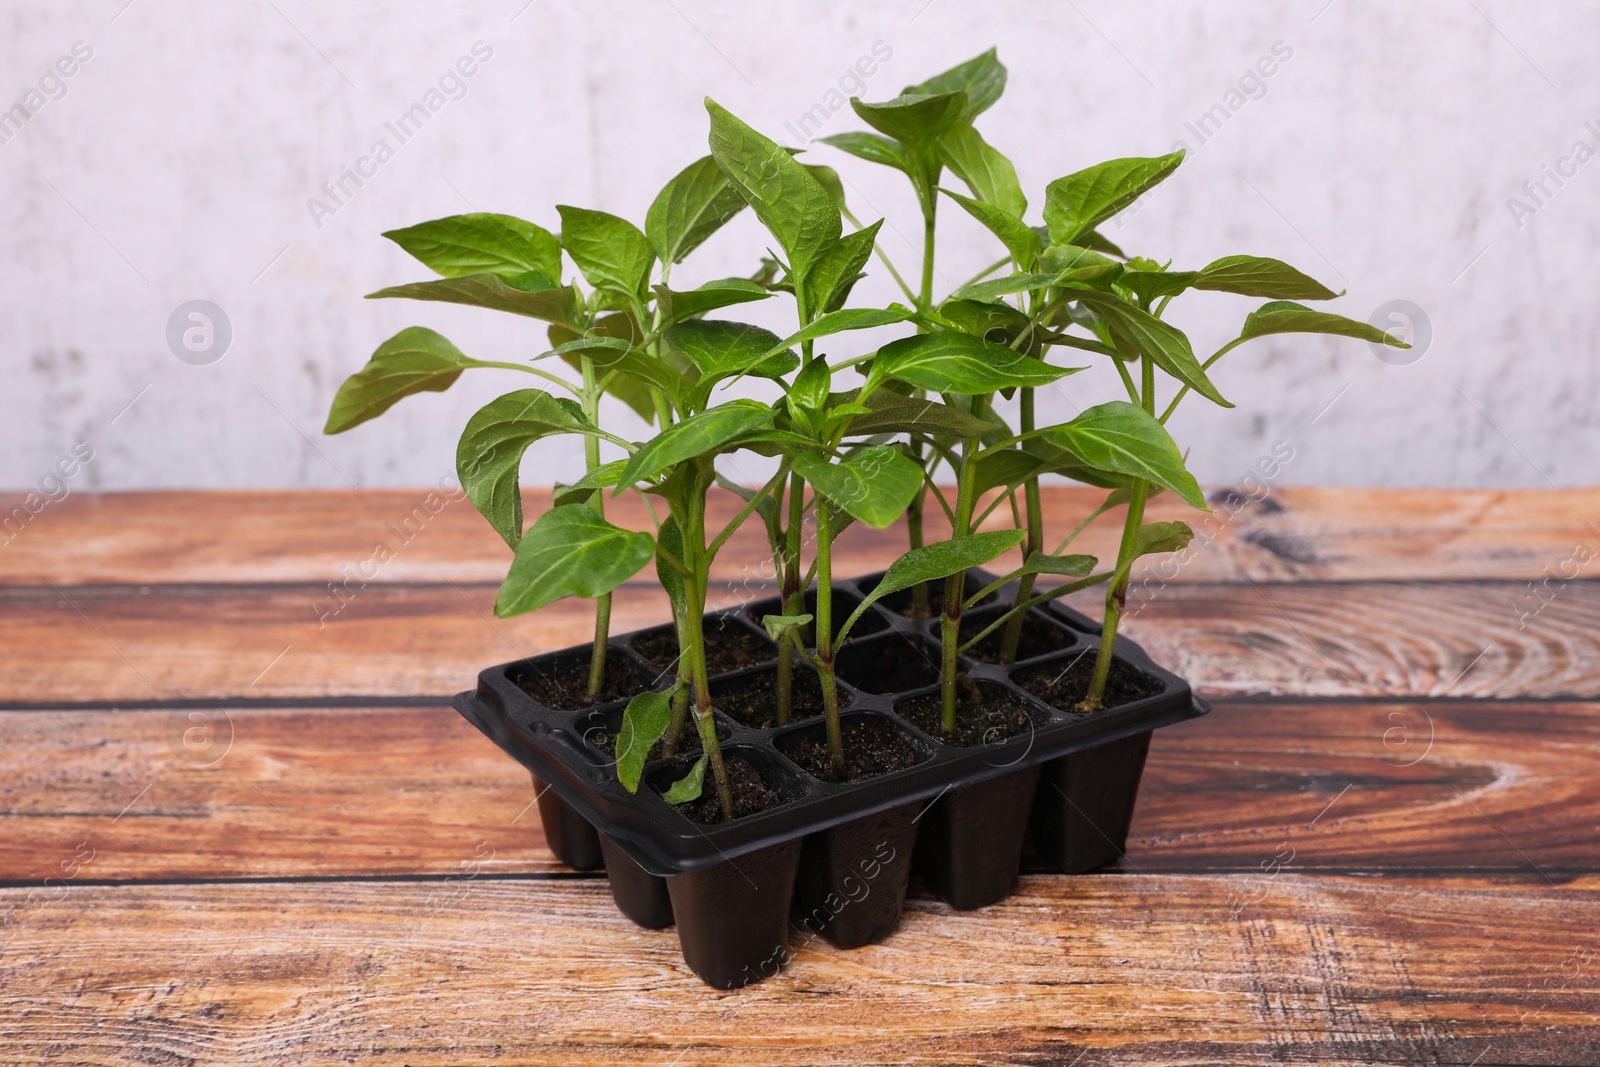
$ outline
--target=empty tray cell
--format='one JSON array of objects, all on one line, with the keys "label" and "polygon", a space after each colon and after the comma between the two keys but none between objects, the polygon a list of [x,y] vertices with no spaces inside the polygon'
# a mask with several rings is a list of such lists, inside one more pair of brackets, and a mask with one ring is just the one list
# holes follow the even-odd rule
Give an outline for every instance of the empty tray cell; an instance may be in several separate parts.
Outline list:
[{"label": "empty tray cell", "polygon": [[853,642],[838,651],[836,658],[836,672],[838,677],[861,691],[878,694],[904,692],[937,683],[941,659],[939,645],[920,637],[891,632],[858,642]]}]

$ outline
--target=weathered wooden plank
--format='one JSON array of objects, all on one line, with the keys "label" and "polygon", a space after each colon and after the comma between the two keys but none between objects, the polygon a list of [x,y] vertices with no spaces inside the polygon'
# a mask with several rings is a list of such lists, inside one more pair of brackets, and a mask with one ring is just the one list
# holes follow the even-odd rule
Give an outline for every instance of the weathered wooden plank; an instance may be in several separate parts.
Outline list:
[{"label": "weathered wooden plank", "polygon": [[0,899],[21,914],[0,962],[0,1059],[5,1062],[298,1064],[355,1061],[374,1064],[857,1063],[1223,1064],[1262,1063],[1588,1064],[1600,1061],[1600,879],[1563,884],[1304,878],[1281,874],[1242,909],[1235,906],[1244,879],[1224,876],[1025,878],[1017,896],[984,911],[959,914],[917,895],[893,939],[852,953],[807,943],[780,977],[733,993],[713,993],[683,968],[673,931],[643,932],[615,913],[600,882],[323,883],[102,888],[68,883],[54,901],[6,889]]},{"label": "weathered wooden plank", "polygon": [[[509,560],[508,550],[464,499],[421,488],[411,490],[155,492],[72,495],[20,523],[13,517],[24,496],[0,493],[0,585],[234,582],[326,582],[362,565],[381,541],[395,556],[379,568],[376,581],[499,581]],[[1542,579],[1546,573],[1591,573],[1600,549],[1600,490],[1408,490],[1271,487],[1265,501],[1236,511],[1224,486],[1211,491],[1217,510],[1209,519],[1163,494],[1151,504],[1152,519],[1183,519],[1195,525],[1205,546],[1177,572],[1176,581],[1265,580]],[[882,566],[905,542],[901,528],[881,533],[857,528],[846,537],[841,565]],[[1050,526],[1064,533],[1102,499],[1098,491],[1055,485],[1044,496]],[[726,577],[760,561],[762,537],[754,527],[729,543],[722,564]],[[1118,515],[1113,512],[1083,536],[1081,549],[1107,557],[1115,551]],[[628,496],[610,504],[620,521],[641,526],[648,520],[639,502]],[[548,505],[548,493],[529,491],[525,508],[531,517]],[[735,507],[724,494],[713,494],[713,517],[728,518]],[[1587,564],[1573,555],[1580,544],[1588,546]]]},{"label": "weathered wooden plank", "polygon": [[[492,585],[392,586],[374,584],[341,601],[322,587],[127,586],[0,590],[0,702],[146,701],[197,698],[321,698],[354,694],[383,697],[448,694],[470,686],[481,667],[577,643],[592,629],[592,606],[569,599],[528,617],[494,619]],[[1600,582],[1569,582],[1536,615],[1511,583],[1410,583],[1168,584],[1130,619],[1126,631],[1165,664],[1211,695],[1561,697],[1600,696]],[[660,588],[640,582],[617,591],[613,616],[614,633],[668,621],[668,607]],[[736,604],[764,589],[738,582],[713,588],[718,604]],[[1088,593],[1073,601],[1090,613],[1098,611],[1098,598]]]},{"label": "weathered wooden plank", "polygon": [[[382,875],[450,875],[469,863],[494,874],[564,872],[546,850],[527,774],[448,708],[391,708],[17,712],[0,714],[0,881],[43,881],[83,842],[96,851],[87,875],[99,880]],[[1159,732],[1152,746],[1123,870],[1131,873],[1237,871],[1254,874],[1250,889],[1276,869],[1544,873],[1600,872],[1600,705],[1443,702],[1426,704],[1220,704],[1211,716]]]}]

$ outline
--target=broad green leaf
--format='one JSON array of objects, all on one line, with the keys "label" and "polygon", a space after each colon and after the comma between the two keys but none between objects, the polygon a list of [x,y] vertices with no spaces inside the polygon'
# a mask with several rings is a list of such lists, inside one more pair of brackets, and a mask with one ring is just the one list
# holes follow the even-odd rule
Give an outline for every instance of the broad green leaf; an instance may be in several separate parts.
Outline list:
[{"label": "broad green leaf", "polygon": [[578,405],[570,399],[554,397],[540,389],[521,389],[497,398],[472,415],[457,445],[456,470],[466,495],[511,548],[516,548],[522,536],[522,511],[519,482],[519,468],[525,452],[533,442],[555,434],[593,432],[593,428]]},{"label": "broad green leaf", "polygon": [[453,303],[507,312],[558,323],[571,323],[578,320],[583,301],[572,286],[552,286],[541,272],[531,272],[527,275],[508,280],[494,274],[484,273],[412,283],[386,288],[367,295],[367,299],[402,298]]},{"label": "broad green leaf", "polygon": [[1029,317],[1017,308],[1005,302],[952,297],[937,309],[942,320],[964,332],[1003,344],[1008,344],[1022,331],[1026,329],[1030,321]]},{"label": "broad green leaf", "polygon": [[799,366],[799,357],[780,343],[776,335],[762,328],[732,321],[696,319],[677,324],[666,331],[665,338],[671,347],[689,359],[700,372],[699,380],[687,395],[690,408],[698,408],[704,405],[716,383],[730,377],[748,375],[765,378],[779,378]]},{"label": "broad green leaf", "polygon": [[843,229],[838,205],[817,178],[783,149],[708,98],[705,103],[711,117],[710,144],[712,155],[789,257],[788,267],[794,277],[804,278],[821,253],[839,239]]},{"label": "broad green leaf", "polygon": [[949,300],[960,300],[992,301],[1000,297],[1026,291],[1043,289],[1055,283],[1058,275],[1054,272],[1017,272],[1012,274],[964,286],[950,294]]},{"label": "broad green leaf", "polygon": [[1116,159],[1104,162],[1055,180],[1047,186],[1044,216],[1053,244],[1076,243],[1097,226],[1125,208],[1172,173],[1183,160],[1185,153],[1181,150],[1161,157]]},{"label": "broad green leaf", "polygon": [[600,489],[615,487],[617,480],[627,463],[627,459],[619,459],[602,464],[586,474],[576,482],[569,485],[558,483],[554,486],[553,501],[556,506],[588,502]]},{"label": "broad green leaf", "polygon": [[992,489],[1019,485],[1041,471],[1043,465],[1038,457],[1019,449],[1008,448],[987,454],[977,461],[973,476],[974,492],[980,494]]},{"label": "broad green leaf", "polygon": [[816,358],[804,365],[792,381],[786,395],[791,411],[796,407],[808,411],[821,411],[826,405],[830,395],[832,372],[826,361],[820,358]]},{"label": "broad green leaf", "polygon": [[635,453],[620,478],[617,492],[638,482],[653,479],[668,469],[686,460],[717,452],[752,431],[770,428],[775,413],[766,405],[750,399],[736,399],[692,416],[665,429]]},{"label": "broad green leaf", "polygon": [[670,726],[673,689],[666,692],[641,692],[631,699],[625,709],[616,741],[616,767],[618,779],[630,793],[636,792],[649,751]]},{"label": "broad green leaf", "polygon": [[[1088,249],[1125,259],[1128,258],[1124,251],[1097,230],[1092,230],[1079,239],[1079,244]],[[1048,229],[1041,237],[1048,237]]]},{"label": "broad green leaf", "polygon": [[831,462],[819,452],[804,452],[794,456],[793,469],[819,492],[851,515],[874,528],[883,529],[903,515],[923,483],[922,472],[918,465],[897,448],[885,445],[870,446],[841,462]]},{"label": "broad green leaf", "polygon": [[1248,316],[1241,330],[1241,340],[1270,334],[1291,333],[1312,333],[1345,336],[1401,348],[1410,348],[1409,344],[1392,335],[1369,324],[1328,312],[1318,311],[1290,301],[1275,301],[1264,305]]},{"label": "broad green leaf", "polygon": [[829,166],[817,164],[804,164],[805,169],[818,181],[829,195],[842,214],[847,210],[847,206],[843,184],[836,170]]},{"label": "broad green leaf", "polygon": [[1167,553],[1179,551],[1189,544],[1193,536],[1193,530],[1185,523],[1177,520],[1143,524],[1135,534],[1134,557],[1156,553]]},{"label": "broad green leaf", "polygon": [[637,296],[643,294],[655,258],[649,239],[630,222],[612,214],[558,204],[557,210],[562,220],[562,244],[592,286]]},{"label": "broad green leaf", "polygon": [[870,394],[876,386],[889,379],[899,379],[917,387],[943,393],[978,395],[1014,387],[1035,387],[1049,384],[1082,368],[1058,368],[986,340],[965,333],[940,332],[900,339],[881,348],[873,359],[865,390]]},{"label": "broad green leaf", "polygon": [[776,641],[781,641],[789,631],[808,625],[814,621],[814,616],[810,613],[797,615],[766,615],[762,617],[762,625],[769,635]]},{"label": "broad green leaf", "polygon": [[1175,295],[1193,287],[1200,276],[1200,271],[1139,270],[1130,268],[1117,277],[1117,283],[1130,289],[1143,301],[1152,301],[1162,297]]},{"label": "broad green leaf", "polygon": [[821,315],[809,325],[775,345],[775,351],[789,348],[806,341],[843,332],[894,324],[907,321],[914,317],[914,312],[896,302],[885,309],[861,308],[842,309]]},{"label": "broad green leaf", "polygon": [[1219,259],[1201,269],[1194,284],[1195,289],[1224,291],[1241,295],[1283,300],[1329,300],[1339,295],[1288,264],[1272,258],[1238,255]]},{"label": "broad green leaf", "polygon": [[1080,577],[1088,575],[1097,562],[1097,558],[1091,555],[1074,554],[1064,555],[1051,555],[1035,552],[1027,557],[1021,569],[1023,574],[1047,574]]},{"label": "broad green leaf", "polygon": [[1018,217],[995,205],[959,194],[947,189],[940,189],[994,234],[1008,250],[1016,263],[1025,267],[1031,267],[1043,246],[1043,241],[1036,232]]},{"label": "broad green leaf", "polygon": [[938,138],[937,147],[941,161],[970,189],[973,197],[1016,219],[1019,225],[1028,205],[1012,163],[1007,157],[988,144],[969,123],[957,123]]},{"label": "broad green leaf", "polygon": [[1039,254],[1039,269],[1056,272],[1058,284],[1102,288],[1117,280],[1124,271],[1123,265],[1088,247],[1069,244],[1052,244]]},{"label": "broad green leaf", "polygon": [[710,281],[691,291],[674,291],[660,284],[653,286],[663,322],[669,324],[681,321],[725,307],[770,298],[770,292],[759,284],[745,279],[730,278]]},{"label": "broad green leaf", "polygon": [[554,281],[561,275],[561,245],[555,236],[537,225],[512,216],[488,213],[472,213],[438,219],[382,234],[443,277],[459,277],[481,273],[513,278],[536,270]]},{"label": "broad green leaf", "polygon": [[1024,530],[1003,530],[974,534],[911,550],[900,557],[890,566],[877,586],[863,600],[839,631],[840,638],[871,605],[883,597],[921,583],[947,577],[958,572],[985,564],[1020,544],[1027,537]]},{"label": "broad green leaf", "polygon": [[1118,493],[1131,493],[1131,488],[1136,479],[1132,476],[1105,470],[1089,464],[1070,450],[1040,438],[1035,438],[1022,445],[1024,451],[1038,459],[1040,463],[1039,472],[1055,474],[1084,484],[1113,490]]},{"label": "broad green leaf", "polygon": [[964,117],[969,122],[994,104],[1002,94],[1006,84],[1007,70],[998,60],[996,49],[992,48],[984,53],[920,83],[906,88],[901,95],[935,94],[963,91],[967,96],[967,106]]},{"label": "broad green leaf", "polygon": [[863,132],[852,132],[820,138],[822,142],[862,159],[899,170],[909,175],[912,171],[913,165],[904,148],[896,142],[879,134]]},{"label": "broad green leaf", "polygon": [[[688,601],[684,576],[658,552],[656,559],[657,577],[672,606],[675,621],[686,618]],[[658,547],[680,562],[684,562],[684,545],[681,527],[675,515],[669,515],[660,525],[657,532]]]},{"label": "broad green leaf", "polygon": [[[905,396],[885,389],[880,389],[868,395],[864,405],[870,411],[852,417],[846,432],[852,436],[866,436],[897,433],[915,433],[927,436],[960,438],[979,437],[994,428],[995,424],[938,401]],[[830,402],[830,410],[854,403],[857,391],[838,395],[837,404]]]},{"label": "broad green leaf", "polygon": [[609,524],[587,505],[569,505],[550,509],[532,524],[517,546],[515,558],[498,595],[494,611],[497,617],[509,617],[534,611],[566,596],[599,597],[629,579],[647,564],[654,554],[654,540],[648,533],[629,531]]},{"label": "broad green leaf", "polygon": [[463,355],[450,341],[434,331],[420,327],[409,327],[381,344],[364,367],[341,385],[332,404],[323,433],[337,434],[378,416],[405,397],[424,391],[442,392],[449,388],[466,368],[485,365]]},{"label": "broad green leaf", "polygon": [[907,94],[885,102],[870,104],[853,97],[850,101],[852,107],[867,124],[916,153],[929,146],[943,133],[966,116],[970,104],[964,91],[930,94]]},{"label": "broad green leaf", "polygon": [[703,781],[707,763],[707,756],[703,753],[685,776],[674,783],[661,796],[670,804],[682,804],[698,799],[702,795]]},{"label": "broad green leaf", "polygon": [[1166,372],[1220,406],[1233,407],[1215,388],[1195,357],[1187,337],[1175,327],[1125,302],[1114,295],[1092,291],[1083,291],[1078,298],[1098,313],[1111,329],[1129,342],[1143,356],[1151,359]]},{"label": "broad green leaf", "polygon": [[1100,469],[1141,478],[1170,489],[1196,508],[1208,511],[1203,495],[1191,474],[1186,469],[1179,449],[1160,422],[1142,408],[1123,401],[1114,401],[1087,410],[1072,420],[1048,430],[1043,436],[1048,441],[1061,445],[1091,465]]},{"label": "broad green leaf", "polygon": [[707,155],[690,164],[664,186],[646,213],[645,230],[656,255],[663,263],[678,263],[746,206],[743,198],[711,156]]},{"label": "broad green leaf", "polygon": [[835,311],[841,307],[861,274],[862,269],[872,253],[877,233],[883,222],[879,220],[864,228],[845,235],[821,252],[806,277],[806,291],[808,295],[808,309],[811,313]]}]

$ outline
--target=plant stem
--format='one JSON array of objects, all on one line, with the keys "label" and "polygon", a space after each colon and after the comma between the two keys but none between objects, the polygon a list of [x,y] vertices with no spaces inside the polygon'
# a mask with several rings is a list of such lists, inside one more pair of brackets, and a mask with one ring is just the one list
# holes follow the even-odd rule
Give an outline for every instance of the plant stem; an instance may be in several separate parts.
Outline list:
[{"label": "plant stem", "polygon": [[[1034,552],[1044,552],[1044,533],[1041,498],[1038,476],[1029,478],[1025,484],[1025,497],[1027,517],[1027,537],[1022,548],[1025,562]],[[1026,613],[1019,610],[1009,622],[1003,641],[1000,660],[1004,665],[1013,662],[1017,654]],[[1033,388],[1021,389],[1020,409],[1020,430],[1025,434],[1035,429],[1035,398]],[[1026,574],[1020,577],[1014,605],[1021,605],[1030,598],[1035,582],[1035,574]]]},{"label": "plant stem", "polygon": [[705,499],[708,479],[702,476],[690,490],[688,523],[684,533],[684,547],[691,569],[691,578],[686,582],[687,606],[685,625],[686,646],[682,651],[688,659],[695,693],[695,719],[703,750],[709,759],[724,821],[731,821],[733,817],[731,793],[713,716],[703,629],[709,562],[705,553]]},{"label": "plant stem", "polygon": [[832,770],[838,778],[843,779],[845,768],[834,665],[831,608],[831,522],[826,502],[819,497],[816,508],[818,578],[816,620],[817,665],[823,694],[825,723]]},{"label": "plant stem", "polygon": [[[956,685],[958,664],[959,630],[962,613],[966,574],[963,569],[946,578],[944,594],[944,609],[941,618],[941,644],[942,658],[940,676],[942,704],[941,732],[947,735],[953,733],[956,727]],[[969,535],[974,505],[974,484],[976,464],[971,461],[981,445],[980,438],[968,438],[963,440],[963,460],[958,473],[958,494],[955,520],[952,533],[952,540]],[[974,397],[973,413],[978,416],[983,403]]]},{"label": "plant stem", "polygon": [[670,757],[676,753],[686,721],[693,681],[689,672],[689,667],[682,651],[687,645],[685,616],[679,613],[674,621],[680,652],[676,666],[677,691],[673,697],[668,728],[663,740],[663,757]]},{"label": "plant stem", "polygon": [[[804,606],[803,587],[800,574],[800,555],[804,516],[804,482],[800,475],[791,473],[788,507],[788,519],[783,557],[782,595],[783,613],[789,615],[802,614]],[[788,641],[780,644],[776,689],[776,718],[779,725],[788,723],[792,712],[793,649]]]},{"label": "plant stem", "polygon": [[[609,636],[609,627],[613,595],[609,591],[596,598],[594,631],[587,691],[587,696],[592,700],[598,697],[604,686]],[[581,360],[583,383],[581,403],[585,416],[591,424],[597,424],[600,393],[592,360],[586,357]],[[586,472],[591,473],[600,467],[599,439],[586,434],[584,440]],[[597,516],[604,518],[604,491],[596,491],[591,496],[590,503]]]}]

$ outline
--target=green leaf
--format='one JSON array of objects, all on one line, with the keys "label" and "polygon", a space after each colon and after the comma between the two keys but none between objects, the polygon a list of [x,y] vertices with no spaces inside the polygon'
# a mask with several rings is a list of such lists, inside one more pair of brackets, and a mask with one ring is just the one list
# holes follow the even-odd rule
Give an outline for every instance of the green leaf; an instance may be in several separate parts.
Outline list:
[{"label": "green leaf", "polygon": [[1039,458],[1019,449],[1008,448],[987,454],[977,461],[973,476],[974,492],[980,494],[992,489],[1019,485],[1040,471],[1042,465]]},{"label": "green leaf", "polygon": [[1094,467],[1147,480],[1170,489],[1196,508],[1208,510],[1200,489],[1184,465],[1181,453],[1162,424],[1142,408],[1123,401],[1115,401],[1088,409],[1072,420],[1049,430],[1043,435],[1048,441],[1061,445]]},{"label": "green leaf", "polygon": [[815,358],[803,367],[793,380],[786,394],[791,412],[797,407],[805,411],[821,411],[829,401],[832,372],[825,359]]},{"label": "green leaf", "polygon": [[807,275],[805,288],[808,295],[808,308],[812,313],[836,311],[844,303],[872,252],[877,233],[883,223],[879,220],[864,228],[845,235],[832,245],[822,251]]},{"label": "green leaf", "polygon": [[707,763],[707,755],[703,753],[685,776],[670,786],[661,796],[670,804],[681,804],[698,799],[703,792],[703,781]]},{"label": "green leaf", "polygon": [[1007,157],[988,144],[969,123],[958,123],[938,138],[937,149],[941,160],[971,191],[974,198],[998,209],[1020,223],[1028,205],[1013,165]]},{"label": "green leaf", "polygon": [[[658,579],[672,606],[675,621],[687,617],[687,592],[684,576],[658,553],[656,557],[656,567]],[[660,525],[657,531],[657,542],[660,548],[680,562],[684,562],[684,544],[681,527],[675,515],[669,515]]]},{"label": "green leaf", "polygon": [[1114,295],[1092,291],[1082,291],[1078,298],[1098,313],[1111,329],[1129,342],[1143,356],[1151,359],[1166,372],[1222,407],[1234,407],[1218,392],[1195,357],[1186,335],[1175,327],[1125,302]]},{"label": "green leaf", "polygon": [[776,349],[790,348],[804,341],[848,331],[871,328],[908,321],[916,314],[902,305],[895,303],[884,309],[862,308],[841,309],[821,315],[805,328],[777,343]]},{"label": "green leaf", "polygon": [[1146,302],[1180,293],[1194,286],[1200,275],[1199,271],[1136,270],[1128,268],[1117,278],[1117,282],[1133,291],[1140,299]]},{"label": "green leaf", "polygon": [[[910,433],[957,438],[980,437],[994,428],[996,424],[934,400],[913,398],[888,390],[880,389],[868,395],[864,405],[870,412],[851,417],[846,433],[852,436],[867,436],[894,433]],[[830,403],[830,409],[853,403],[858,391],[838,395],[837,403]]]},{"label": "green leaf", "polygon": [[699,408],[704,405],[716,383],[730,377],[748,375],[765,378],[778,378],[795,369],[800,361],[794,352],[784,347],[775,334],[759,327],[732,321],[696,319],[675,325],[666,331],[665,338],[671,347],[689,359],[700,370],[700,378],[688,395],[688,407]]},{"label": "green leaf", "polygon": [[[613,313],[594,319],[585,335],[568,326],[558,324],[548,327],[550,343],[566,364],[581,371],[585,352],[567,347],[585,338],[614,338],[623,343],[617,352],[587,351],[593,364],[611,366],[621,358],[616,354],[642,342],[643,335],[628,313]],[[631,373],[619,373],[605,378],[604,392],[623,402],[647,423],[654,422],[656,412],[651,385],[659,380],[669,384],[659,386],[671,393],[675,383],[681,384],[680,377],[654,359],[643,365],[636,361],[647,357],[637,353],[630,358],[623,358],[623,368]]]},{"label": "green leaf", "polygon": [[958,572],[985,564],[1020,544],[1027,537],[1024,530],[1004,530],[975,534],[910,550],[892,564],[872,592],[868,594],[839,631],[840,639],[868,607],[883,597],[921,583],[947,577]]},{"label": "green leaf", "polygon": [[558,506],[588,502],[599,489],[614,487],[627,462],[626,458],[605,463],[588,472],[576,482],[569,485],[555,484],[553,494],[553,504]]},{"label": "green leaf", "polygon": [[1098,561],[1096,557],[1082,554],[1052,555],[1034,552],[1025,560],[1020,572],[1024,574],[1047,574],[1080,577],[1089,575]]},{"label": "green leaf", "polygon": [[1201,269],[1194,284],[1195,289],[1223,291],[1248,296],[1285,300],[1326,300],[1335,298],[1339,295],[1286,263],[1272,258],[1238,255],[1219,259]]},{"label": "green leaf", "polygon": [[380,415],[405,397],[424,391],[442,392],[448,389],[466,368],[485,365],[463,355],[450,341],[434,331],[420,327],[409,327],[381,344],[364,367],[341,385],[332,404],[323,432],[330,435],[343,432]]},{"label": "green leaf", "polygon": [[745,207],[744,199],[712,157],[707,155],[687,166],[664,186],[646,213],[645,230],[656,255],[664,263],[678,263]]},{"label": "green leaf", "polygon": [[577,322],[582,304],[581,299],[572,286],[553,286],[541,272],[531,272],[527,275],[508,280],[494,274],[483,273],[412,283],[386,288],[367,295],[367,299],[400,298],[446,302],[497,310],[558,323]]},{"label": "green leaf", "polygon": [[438,219],[382,234],[443,277],[459,277],[482,273],[512,278],[535,270],[550,279],[559,279],[561,272],[561,245],[555,236],[537,225],[508,215],[485,213],[472,213]]},{"label": "green leaf", "polygon": [[896,169],[908,174],[912,173],[912,163],[904,148],[895,141],[874,133],[853,132],[823,137],[821,141],[856,157]]},{"label": "green leaf", "polygon": [[891,378],[902,380],[914,386],[938,392],[971,395],[985,394],[1012,387],[1035,387],[1049,384],[1079,369],[1054,367],[1005,347],[965,333],[941,332],[900,339],[881,348],[873,359],[865,390],[870,394],[876,386]]},{"label": "green leaf", "polygon": [[1312,333],[1345,336],[1405,349],[1411,346],[1397,337],[1367,323],[1354,320],[1333,313],[1314,310],[1290,301],[1275,301],[1264,305],[1247,317],[1241,331],[1241,340],[1270,334],[1293,333]]},{"label": "green leaf", "polygon": [[671,719],[671,704],[675,689],[664,692],[641,692],[631,699],[625,709],[616,741],[616,767],[618,779],[630,793],[636,793],[648,754],[655,743],[665,734]]},{"label": "green leaf", "polygon": [[1056,282],[1057,273],[1017,272],[1009,275],[965,286],[951,293],[949,299],[960,300],[992,301],[1000,297],[1020,292],[1046,288]]},{"label": "green leaf", "polygon": [[561,242],[592,286],[635,296],[642,295],[654,260],[654,254],[649,239],[631,223],[624,219],[601,211],[558,205],[557,210],[562,220]]},{"label": "green leaf", "polygon": [[793,469],[817,491],[831,500],[849,514],[874,528],[883,529],[903,515],[923,483],[921,468],[897,448],[885,445],[872,445],[841,462],[833,463],[819,452],[802,452],[793,458]]},{"label": "green leaf", "polygon": [[802,164],[805,168],[824,188],[840,211],[842,215],[847,209],[843,184],[836,170],[825,165],[815,164]]},{"label": "green leaf", "polygon": [[522,537],[522,510],[518,471],[527,448],[538,439],[557,434],[594,432],[579,406],[570,399],[554,397],[540,389],[522,389],[496,398],[473,415],[459,440],[456,458],[457,475],[468,497],[510,547],[516,548]]},{"label": "green leaf", "polygon": [[1084,484],[1113,490],[1118,493],[1131,493],[1131,488],[1136,480],[1133,476],[1104,470],[1087,463],[1070,450],[1036,437],[1023,445],[1023,450],[1040,461],[1039,473],[1056,474]]},{"label": "green leaf", "polygon": [[1156,553],[1168,553],[1183,550],[1193,538],[1193,531],[1186,523],[1179,521],[1165,521],[1142,525],[1136,533],[1133,557]]},{"label": "green leaf", "polygon": [[906,88],[901,95],[935,94],[963,91],[967,96],[967,106],[964,117],[969,122],[994,104],[1002,94],[1006,84],[1007,70],[998,60],[996,48],[991,48],[986,52],[918,84]]},{"label": "green leaf", "polygon": [[883,103],[869,104],[853,97],[850,101],[852,108],[868,125],[905,146],[914,154],[918,153],[956,123],[963,120],[969,108],[968,99],[964,91],[930,94],[906,94]]},{"label": "green leaf", "polygon": [[508,617],[534,611],[566,596],[597,597],[615,588],[641,570],[654,554],[654,541],[648,533],[629,531],[609,524],[587,505],[568,505],[550,510],[533,523],[517,546],[514,560],[494,606],[496,617]]},{"label": "green leaf", "polygon": [[1044,216],[1053,243],[1077,243],[1090,231],[1125,208],[1172,173],[1183,160],[1185,153],[1181,150],[1164,156],[1149,158],[1129,158],[1110,160],[1055,180],[1047,186]]},{"label": "green leaf", "polygon": [[969,214],[992,232],[1010,252],[1015,262],[1026,267],[1031,267],[1043,246],[1043,241],[1035,231],[1020,219],[1000,207],[941,188],[942,192],[963,207]]},{"label": "green leaf", "polygon": [[940,318],[961,331],[1002,344],[1009,344],[1019,333],[1027,328],[1031,318],[1017,308],[1003,302],[952,297],[937,308]]},{"label": "green leaf", "polygon": [[788,267],[794,277],[804,278],[820,254],[838,240],[842,232],[841,214],[831,195],[812,173],[783,149],[708,98],[705,103],[711,117],[710,144],[712,155],[789,257]]},{"label": "green leaf", "polygon": [[717,452],[750,432],[771,427],[774,416],[772,409],[756,400],[737,399],[694,415],[665,429],[635,453],[620,478],[617,492],[638,482],[652,479],[681,462]]},{"label": "green leaf", "polygon": [[1052,244],[1039,254],[1040,269],[1057,272],[1057,284],[1087,286],[1102,288],[1117,280],[1124,271],[1123,265],[1088,247],[1069,244]]},{"label": "green leaf", "polygon": [[660,284],[653,286],[664,323],[670,324],[726,307],[770,298],[771,293],[759,284],[739,277],[709,281],[693,290],[675,292]]},{"label": "green leaf", "polygon": [[767,615],[762,618],[762,625],[769,635],[776,641],[781,641],[787,632],[807,625],[814,621],[814,616],[810,613],[798,615]]},{"label": "green leaf", "polygon": [[1082,246],[1091,250],[1126,259],[1127,255],[1121,248],[1107,238],[1097,230],[1092,230],[1080,238],[1079,242]]}]

